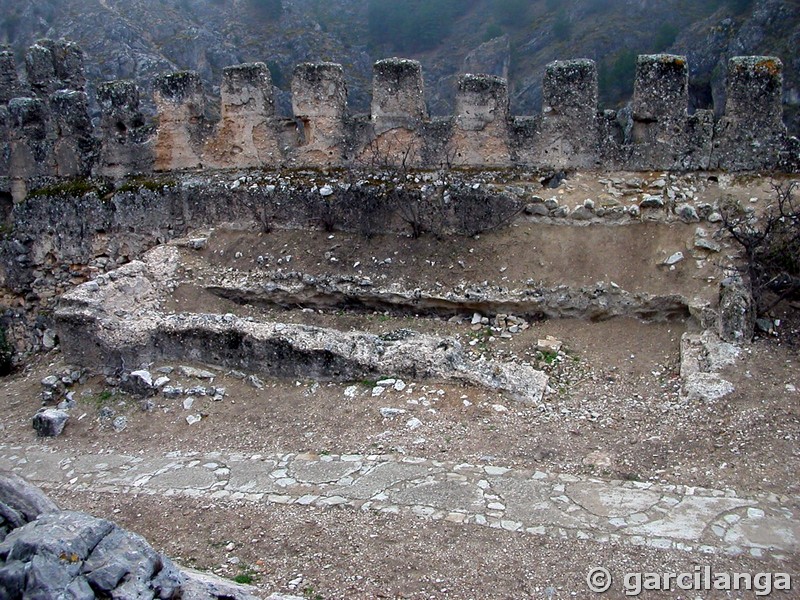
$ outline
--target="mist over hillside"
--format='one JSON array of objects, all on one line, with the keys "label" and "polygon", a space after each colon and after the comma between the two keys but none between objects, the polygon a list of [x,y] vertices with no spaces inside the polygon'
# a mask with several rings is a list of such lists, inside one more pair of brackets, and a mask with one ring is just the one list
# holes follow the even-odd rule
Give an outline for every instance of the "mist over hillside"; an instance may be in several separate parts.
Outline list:
[{"label": "mist over hillside", "polygon": [[26,47],[41,37],[65,38],[78,42],[86,52],[88,77],[92,82],[121,78],[137,80],[148,99],[153,77],[161,72],[186,69],[199,71],[212,98],[216,95],[224,66],[258,60],[269,64],[281,112],[288,113],[292,69],[298,62],[327,60],[344,64],[351,112],[368,112],[373,61],[392,55],[418,59],[423,65],[429,108],[432,114],[450,114],[458,76],[465,72],[483,72],[509,78],[512,114],[533,114],[541,109],[541,78],[546,64],[555,59],[590,58],[598,63],[602,108],[623,106],[631,95],[636,54],[659,52],[685,54],[690,61],[692,109],[713,107],[719,112],[724,106],[724,77],[728,58],[738,55],[777,55],[784,63],[785,117],[792,133],[800,131],[798,108],[800,101],[800,3],[796,0],[315,0],[38,0],[22,3],[12,0],[0,0],[0,41],[11,45],[22,65]]}]

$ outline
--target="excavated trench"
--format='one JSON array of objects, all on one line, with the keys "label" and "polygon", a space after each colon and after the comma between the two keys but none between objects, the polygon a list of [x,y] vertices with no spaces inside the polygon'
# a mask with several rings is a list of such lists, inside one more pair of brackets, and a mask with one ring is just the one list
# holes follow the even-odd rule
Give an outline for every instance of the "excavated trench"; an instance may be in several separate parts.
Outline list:
[{"label": "excavated trench", "polygon": [[649,322],[683,321],[691,317],[688,299],[676,294],[664,296],[639,293],[633,294],[610,285],[576,289],[563,286],[555,288],[540,288],[507,293],[499,297],[483,294],[466,292],[461,296],[447,297],[418,291],[392,291],[348,285],[340,286],[310,278],[311,281],[298,281],[290,287],[276,282],[261,284],[259,288],[211,285],[205,287],[206,291],[218,297],[238,304],[262,308],[336,310],[354,313],[368,313],[377,312],[399,317],[405,316],[447,318],[454,317],[470,317],[475,313],[489,315],[508,314],[534,321],[558,318],[584,319],[591,321],[600,321],[617,317],[630,317]]}]

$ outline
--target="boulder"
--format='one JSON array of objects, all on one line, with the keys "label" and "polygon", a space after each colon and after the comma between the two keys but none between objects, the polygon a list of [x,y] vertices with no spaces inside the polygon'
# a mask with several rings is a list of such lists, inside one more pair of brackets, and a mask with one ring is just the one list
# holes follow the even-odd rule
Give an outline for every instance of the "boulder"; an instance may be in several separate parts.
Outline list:
[{"label": "boulder", "polygon": [[64,410],[49,408],[42,408],[33,416],[33,427],[37,432],[40,437],[55,437],[61,434],[69,417],[68,413]]},{"label": "boulder", "polygon": [[13,473],[0,471],[0,543],[4,540],[10,531],[36,519],[41,514],[59,511],[59,507],[39,489]]}]

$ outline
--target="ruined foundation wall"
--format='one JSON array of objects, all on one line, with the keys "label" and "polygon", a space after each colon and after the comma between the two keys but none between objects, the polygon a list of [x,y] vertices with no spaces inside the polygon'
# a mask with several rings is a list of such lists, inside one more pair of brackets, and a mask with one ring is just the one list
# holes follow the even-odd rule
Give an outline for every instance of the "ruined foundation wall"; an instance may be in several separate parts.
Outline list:
[{"label": "ruined foundation wall", "polygon": [[375,63],[371,115],[349,115],[347,93],[342,66],[331,63],[306,63],[296,66],[291,86],[293,118],[276,117],[269,69],[261,62],[226,68],[221,85],[221,119],[210,123],[204,116],[205,98],[199,76],[191,71],[161,75],[155,82],[156,125],[149,125],[139,109],[139,91],[131,82],[100,83],[96,94],[101,115],[95,124],[89,118],[81,49],[71,42],[43,40],[30,49],[25,60],[25,77],[19,77],[13,54],[0,51],[0,128],[3,132],[0,159],[0,189],[21,201],[35,177],[122,177],[130,174],[191,169],[260,168],[351,166],[438,168],[442,166],[499,167],[517,166],[536,169],[798,171],[800,143],[787,135],[781,118],[782,63],[773,57],[737,57],[730,60],[726,112],[716,121],[711,111],[688,112],[689,65],[684,57],[664,54],[638,57],[632,106],[619,111],[599,110],[596,64],[586,59],[551,62],[543,76],[543,113],[532,116],[509,115],[507,80],[483,75],[465,75],[458,82],[455,116],[430,119],[424,100],[423,73],[419,62],[394,58]]}]

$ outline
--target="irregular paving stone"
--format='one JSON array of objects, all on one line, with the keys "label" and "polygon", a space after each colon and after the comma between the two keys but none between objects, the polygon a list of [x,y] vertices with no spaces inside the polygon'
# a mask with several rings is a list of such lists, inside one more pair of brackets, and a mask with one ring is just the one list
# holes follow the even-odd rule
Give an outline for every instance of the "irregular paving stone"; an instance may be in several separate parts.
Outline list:
[{"label": "irregular paving stone", "polygon": [[154,476],[149,480],[148,485],[156,489],[208,489],[218,480],[213,473],[207,469],[194,467],[184,467],[179,469],[170,470],[164,473]]},{"label": "irregular paving stone", "polygon": [[510,519],[523,522],[528,526],[535,525],[566,527],[577,529],[588,525],[587,520],[579,513],[573,515],[565,513],[560,506],[553,503],[550,499],[553,495],[551,486],[535,481],[528,481],[509,478],[493,478],[489,481],[491,490],[503,498],[506,507],[505,516]]},{"label": "irregular paving stone", "polygon": [[421,505],[452,510],[460,510],[472,512],[483,512],[485,504],[480,489],[467,483],[453,482],[433,482],[418,485],[396,492],[391,493],[390,497],[393,502],[409,505]]},{"label": "irregular paving stone", "polygon": [[293,462],[289,472],[294,478],[301,482],[316,484],[335,482],[358,471],[360,466],[358,463],[334,462],[322,462],[297,460]]},{"label": "irregular paving stone", "polygon": [[274,461],[269,461],[253,463],[249,462],[232,464],[228,482],[224,489],[235,492],[242,492],[275,493],[282,489],[276,484],[276,480],[270,476],[270,472],[275,468],[276,464]]},{"label": "irregular paving stone", "polygon": [[393,462],[387,462],[379,464],[367,473],[355,480],[350,486],[340,487],[330,490],[330,494],[342,494],[347,493],[351,498],[366,500],[394,485],[402,481],[411,480],[424,476],[432,472],[428,466]]},{"label": "irregular paving stone", "polygon": [[734,498],[713,498],[686,496],[665,515],[660,513],[657,518],[645,524],[626,527],[625,532],[634,535],[641,535],[695,541],[700,541],[703,534],[709,523],[722,514],[747,505],[747,501]]},{"label": "irregular paving stone", "polygon": [[659,494],[646,490],[630,489],[591,483],[579,483],[568,486],[567,494],[574,502],[595,515],[609,518],[630,516],[631,514],[645,512],[654,506],[661,498]]}]

